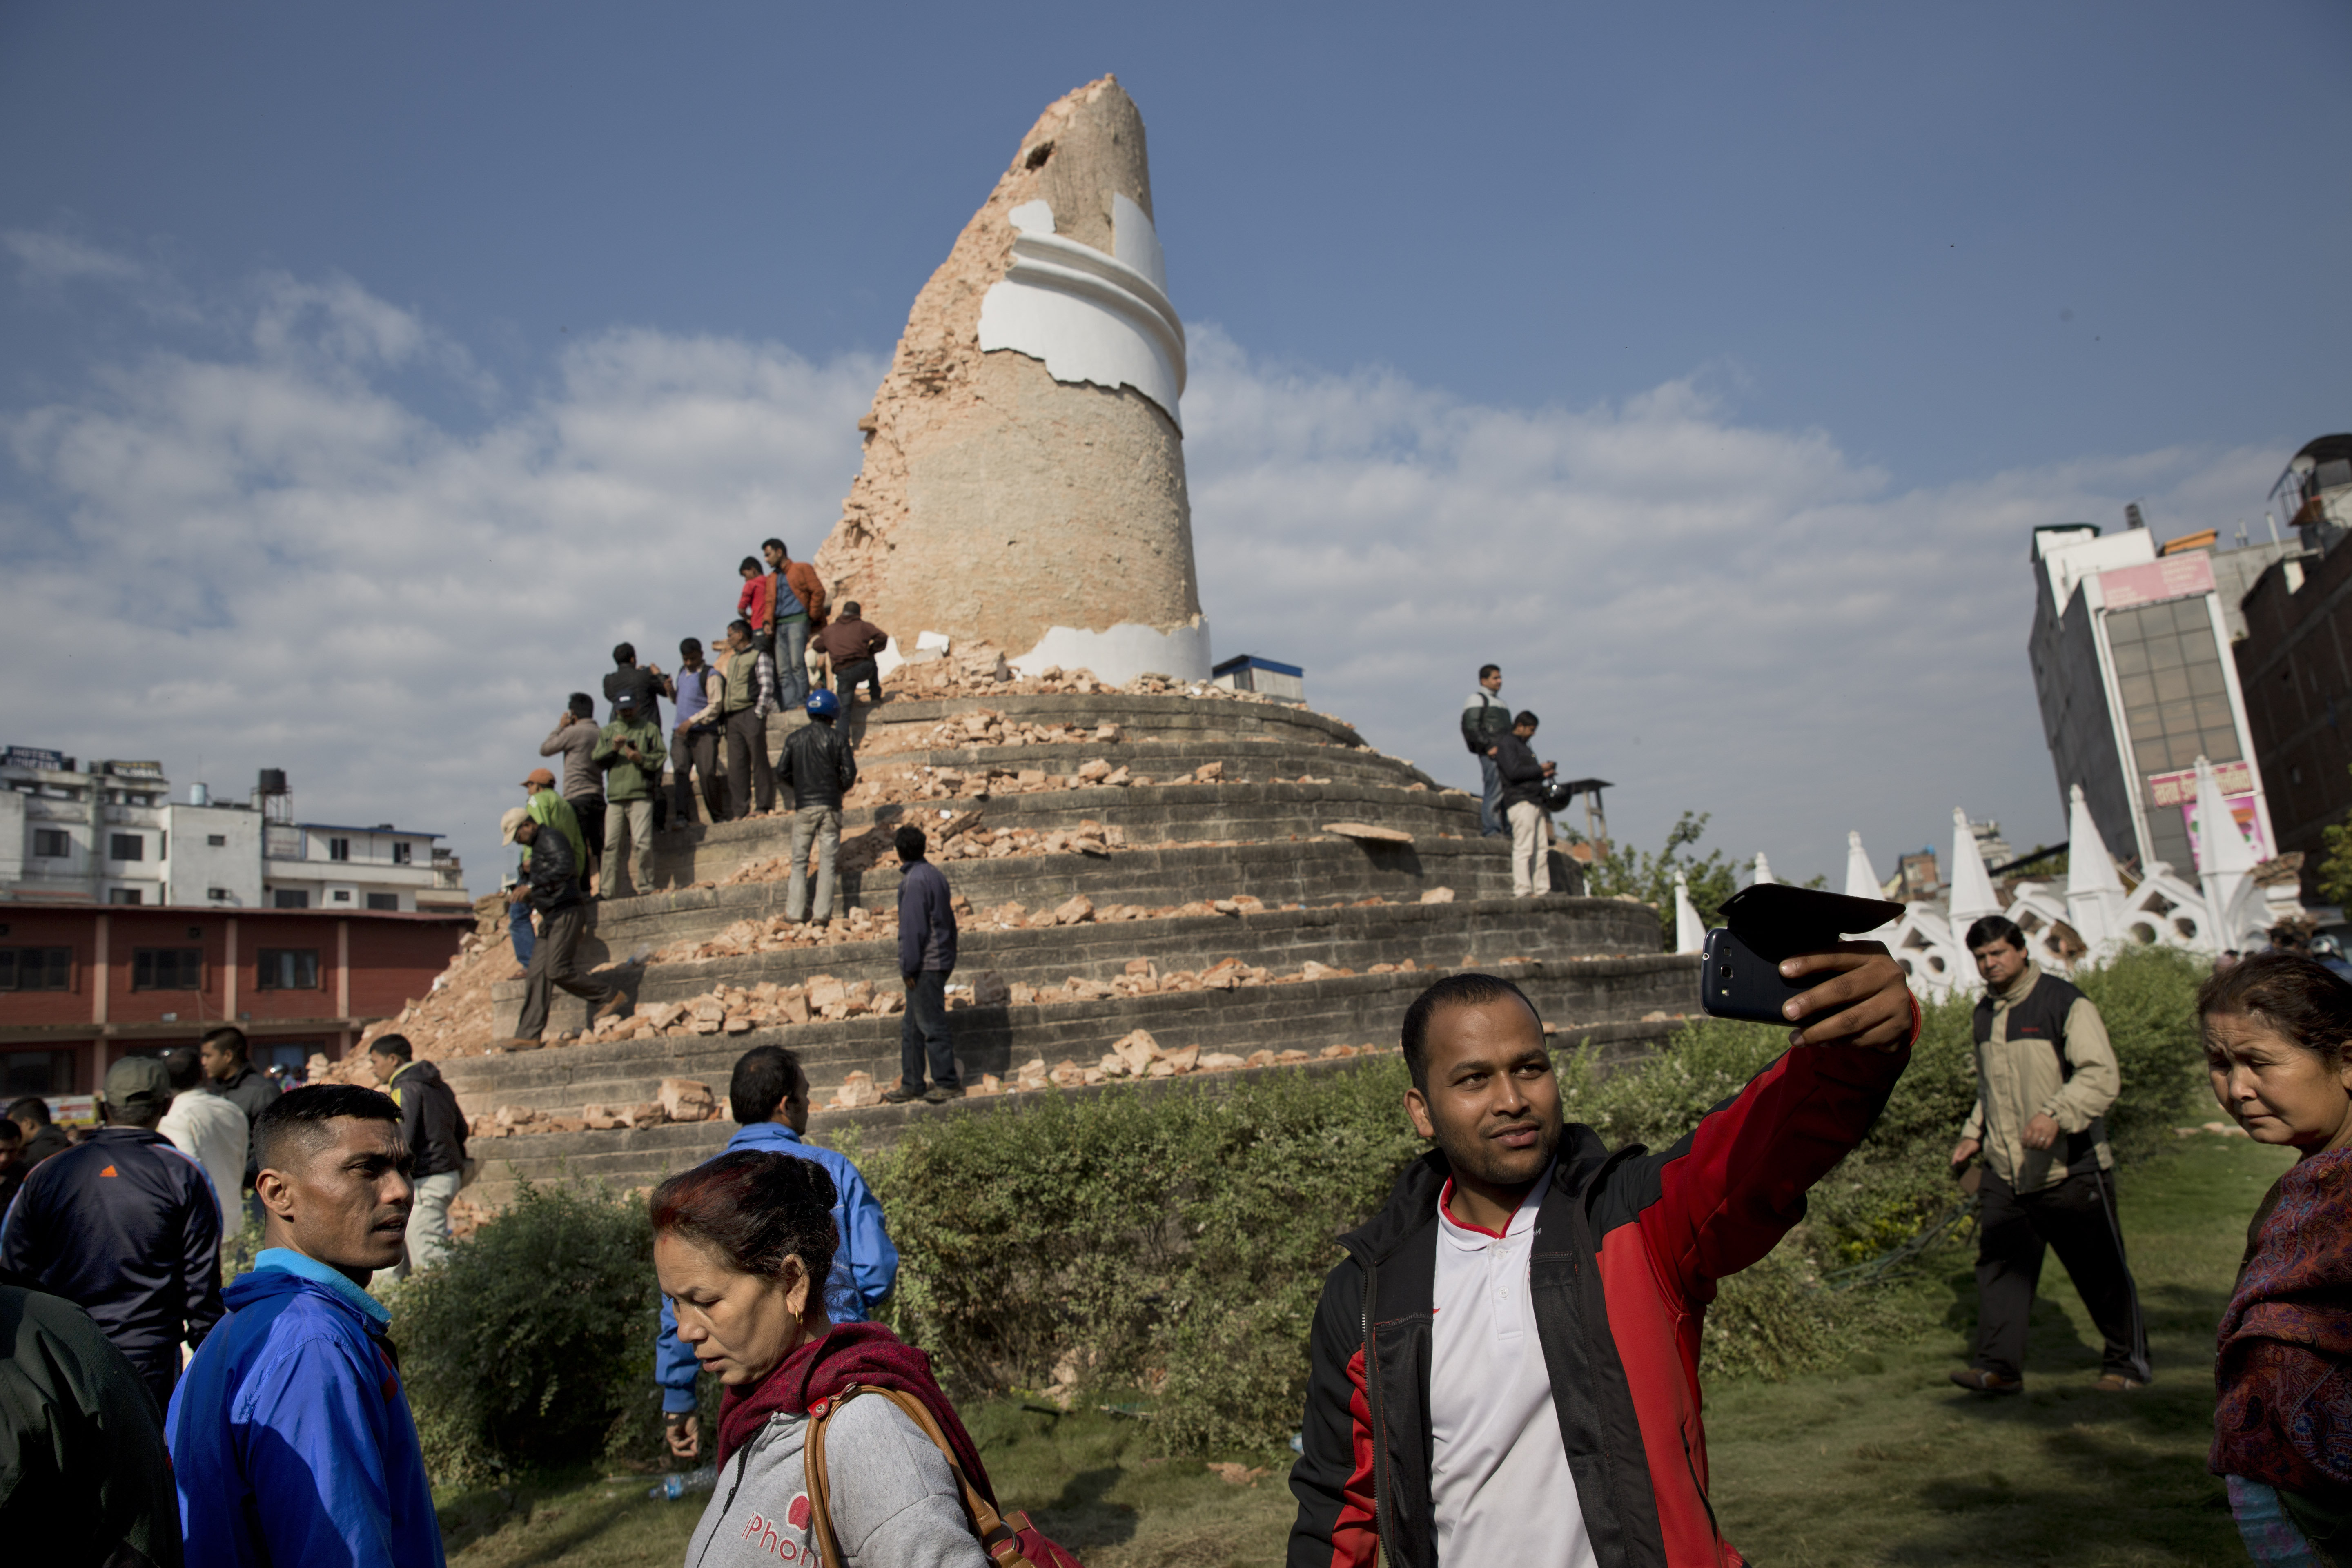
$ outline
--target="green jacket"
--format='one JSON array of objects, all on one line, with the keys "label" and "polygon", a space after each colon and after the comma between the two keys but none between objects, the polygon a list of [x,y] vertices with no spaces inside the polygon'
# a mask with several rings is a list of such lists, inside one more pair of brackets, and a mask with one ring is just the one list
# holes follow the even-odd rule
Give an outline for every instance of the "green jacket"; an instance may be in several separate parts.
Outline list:
[{"label": "green jacket", "polygon": [[[592,756],[595,763],[607,771],[605,795],[608,802],[620,803],[650,800],[657,789],[667,754],[659,729],[650,721],[624,722],[616,719],[604,727]],[[624,742],[635,743],[644,761],[634,763],[618,751]]]},{"label": "green jacket", "polygon": [[[543,827],[551,826],[564,835],[573,850],[583,885],[586,880],[589,860],[584,837],[572,805],[549,786],[535,792],[529,799],[527,806],[532,820]],[[528,865],[529,853],[527,847],[522,858]]]}]

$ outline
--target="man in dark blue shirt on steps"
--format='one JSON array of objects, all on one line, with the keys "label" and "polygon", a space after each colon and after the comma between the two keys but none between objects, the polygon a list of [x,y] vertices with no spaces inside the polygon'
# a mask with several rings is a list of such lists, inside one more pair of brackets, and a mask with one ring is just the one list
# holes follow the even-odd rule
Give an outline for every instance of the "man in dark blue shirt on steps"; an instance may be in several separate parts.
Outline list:
[{"label": "man in dark blue shirt on steps", "polygon": [[[894,844],[905,867],[898,894],[899,966],[906,987],[906,1011],[902,1023],[902,1070],[899,1081],[882,1094],[884,1101],[901,1104],[919,1097],[934,1104],[964,1096],[947,1026],[945,989],[956,962],[957,925],[945,877],[925,858],[928,839],[920,829],[910,825],[898,828]],[[924,1089],[927,1054],[931,1089]]]}]

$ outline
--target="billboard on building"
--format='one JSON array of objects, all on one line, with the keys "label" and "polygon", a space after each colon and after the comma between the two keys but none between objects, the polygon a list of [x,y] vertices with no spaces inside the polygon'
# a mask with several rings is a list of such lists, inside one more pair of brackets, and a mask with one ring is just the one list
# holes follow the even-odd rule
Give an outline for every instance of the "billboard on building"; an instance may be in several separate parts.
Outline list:
[{"label": "billboard on building", "polygon": [[11,745],[5,748],[5,758],[0,758],[0,763],[9,767],[62,772],[68,770],[68,760],[64,753],[53,750],[22,747]]},{"label": "billboard on building", "polygon": [[2204,553],[2189,553],[2099,573],[2097,578],[2105,608],[2112,611],[2217,591],[2211,559]]},{"label": "billboard on building", "polygon": [[[2263,839],[2250,765],[2243,760],[2213,764],[2216,782],[2241,834],[2248,845],[2257,864],[2272,858],[2272,851]],[[2181,812],[2188,834],[2192,868],[2201,873],[2201,842],[2199,826],[2197,774],[2192,769],[2148,776],[2151,798],[2157,807],[2174,807]]]}]

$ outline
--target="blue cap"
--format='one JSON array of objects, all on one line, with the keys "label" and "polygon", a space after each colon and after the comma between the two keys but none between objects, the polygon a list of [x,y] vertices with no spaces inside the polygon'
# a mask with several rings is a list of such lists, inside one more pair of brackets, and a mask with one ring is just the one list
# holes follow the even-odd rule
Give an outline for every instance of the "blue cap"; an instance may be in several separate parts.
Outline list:
[{"label": "blue cap", "polygon": [[805,710],[812,716],[830,719],[837,716],[840,710],[839,700],[833,691],[826,689],[819,689],[812,692],[805,701]]}]

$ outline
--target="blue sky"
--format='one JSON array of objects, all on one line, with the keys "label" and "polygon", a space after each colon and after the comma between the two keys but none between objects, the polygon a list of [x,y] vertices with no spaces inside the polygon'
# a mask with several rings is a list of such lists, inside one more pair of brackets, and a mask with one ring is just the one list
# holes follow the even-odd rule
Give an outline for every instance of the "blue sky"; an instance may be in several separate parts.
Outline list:
[{"label": "blue sky", "polygon": [[[0,210],[16,267],[0,279],[0,541],[23,563],[3,638],[34,667],[89,671],[101,698],[37,681],[0,706],[10,741],[100,754],[168,754],[178,776],[289,764],[341,812],[419,816],[483,855],[516,746],[633,617],[657,642],[710,621],[687,561],[709,554],[725,588],[739,531],[781,511],[813,547],[856,466],[850,432],[917,291],[1047,101],[1112,70],[1143,108],[1174,297],[1195,332],[1187,435],[1207,604],[1219,647],[1308,665],[1312,694],[1386,747],[1460,772],[1444,731],[1479,658],[1510,664],[1570,769],[1620,778],[1619,826],[1651,841],[1684,805],[1714,810],[1724,847],[1836,877],[1849,825],[1880,858],[1945,833],[1951,805],[2001,817],[2020,845],[2064,831],[2026,679],[2026,530],[2144,499],[2159,535],[2250,519],[2293,447],[2346,426],[2344,132],[2333,64],[2352,57],[2352,12],[2340,5],[1097,8],[1092,14],[732,6],[90,7],[18,1],[0,16]],[[373,747],[427,709],[455,741],[402,790]],[[478,546],[515,597],[451,591],[446,574]],[[549,619],[528,584],[553,550],[575,616]],[[239,696],[292,664],[301,679],[261,712]],[[635,548],[664,563],[635,574],[597,552]]]}]

